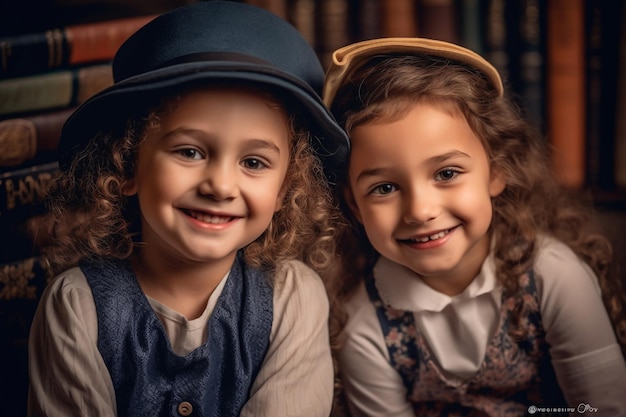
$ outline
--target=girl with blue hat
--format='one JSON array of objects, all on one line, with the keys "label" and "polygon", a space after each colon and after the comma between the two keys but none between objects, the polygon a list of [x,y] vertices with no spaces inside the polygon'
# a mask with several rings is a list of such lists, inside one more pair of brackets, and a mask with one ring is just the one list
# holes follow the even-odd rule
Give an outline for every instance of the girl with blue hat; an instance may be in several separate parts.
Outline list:
[{"label": "girl with blue hat", "polygon": [[336,214],[330,202],[330,186],[348,151],[348,140],[320,100],[324,74],[316,54],[292,25],[262,9],[238,2],[200,2],[163,14],[135,33],[119,50],[113,62],[115,84],[84,103],[65,123],[59,147],[61,173],[51,191],[50,210],[55,242],[45,255],[57,275],[43,294],[32,325],[29,347],[30,375],[29,410],[30,416],[328,416],[332,402],[333,370],[328,337],[328,301],[323,280],[333,263]]}]

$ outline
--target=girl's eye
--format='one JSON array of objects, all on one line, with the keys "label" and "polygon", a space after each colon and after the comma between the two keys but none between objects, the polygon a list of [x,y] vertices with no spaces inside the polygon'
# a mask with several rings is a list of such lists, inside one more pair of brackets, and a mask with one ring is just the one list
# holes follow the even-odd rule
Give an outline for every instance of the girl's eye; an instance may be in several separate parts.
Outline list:
[{"label": "girl's eye", "polygon": [[396,187],[392,184],[386,183],[385,184],[381,184],[373,188],[371,192],[374,194],[378,194],[383,195],[389,194],[395,191]]},{"label": "girl's eye", "polygon": [[196,149],[190,148],[186,148],[184,149],[180,149],[176,151],[182,156],[187,159],[194,159],[192,160],[202,159],[202,154]]},{"label": "girl's eye", "polygon": [[436,174],[435,179],[441,181],[450,181],[454,179],[459,173],[458,171],[452,168],[447,168],[440,171]]},{"label": "girl's eye", "polygon": [[253,170],[259,170],[267,167],[267,165],[260,160],[255,158],[248,158],[243,161],[242,164],[245,168]]}]

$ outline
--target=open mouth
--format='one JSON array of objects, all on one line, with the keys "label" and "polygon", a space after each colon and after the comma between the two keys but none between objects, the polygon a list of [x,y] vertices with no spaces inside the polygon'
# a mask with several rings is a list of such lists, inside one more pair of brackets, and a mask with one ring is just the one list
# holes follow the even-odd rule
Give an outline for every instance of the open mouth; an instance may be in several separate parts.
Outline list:
[{"label": "open mouth", "polygon": [[236,216],[226,216],[210,214],[204,212],[192,210],[183,210],[187,215],[201,222],[211,224],[222,224],[227,223],[236,219]]}]

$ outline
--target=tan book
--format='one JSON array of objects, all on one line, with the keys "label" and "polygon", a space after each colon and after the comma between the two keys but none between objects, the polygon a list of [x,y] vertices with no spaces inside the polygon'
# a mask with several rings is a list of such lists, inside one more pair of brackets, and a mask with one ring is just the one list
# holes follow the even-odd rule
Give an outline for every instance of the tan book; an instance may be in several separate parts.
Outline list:
[{"label": "tan book", "polygon": [[48,112],[17,118],[12,118],[0,121],[0,167],[10,167],[19,165],[35,157],[38,152],[47,152],[56,150],[63,125],[76,108],[69,108],[61,110]]},{"label": "tan book", "polygon": [[112,65],[108,63],[70,69],[57,70],[31,76],[19,77],[0,80],[0,115],[14,115],[24,113],[66,108],[79,105],[98,92],[113,84]]}]

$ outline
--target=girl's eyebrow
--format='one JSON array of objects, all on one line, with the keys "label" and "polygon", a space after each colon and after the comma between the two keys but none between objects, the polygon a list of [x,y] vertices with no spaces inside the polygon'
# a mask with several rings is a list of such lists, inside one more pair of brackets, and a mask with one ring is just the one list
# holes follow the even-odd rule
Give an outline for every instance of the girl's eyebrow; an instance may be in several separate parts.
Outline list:
[{"label": "girl's eyebrow", "polygon": [[368,177],[379,176],[390,170],[387,168],[374,168],[372,169],[366,169],[360,172],[356,179],[357,183],[367,178]]},{"label": "girl's eyebrow", "polygon": [[[454,158],[471,158],[471,156],[463,152],[458,150],[454,150],[440,155],[436,155],[430,158],[425,162],[432,163],[436,164],[441,163]],[[371,169],[366,169],[360,172],[356,179],[357,183],[362,180],[368,177],[376,176],[381,175],[390,170],[389,168],[373,168]]]},{"label": "girl's eyebrow", "polygon": [[427,162],[438,163],[444,162],[450,159],[457,158],[470,158],[471,160],[471,156],[463,152],[458,150],[454,150],[443,154],[434,156],[428,159]]},{"label": "girl's eyebrow", "polygon": [[275,144],[270,141],[262,139],[251,139],[246,142],[247,147],[254,148],[256,148],[267,149],[280,155],[280,148]]}]

